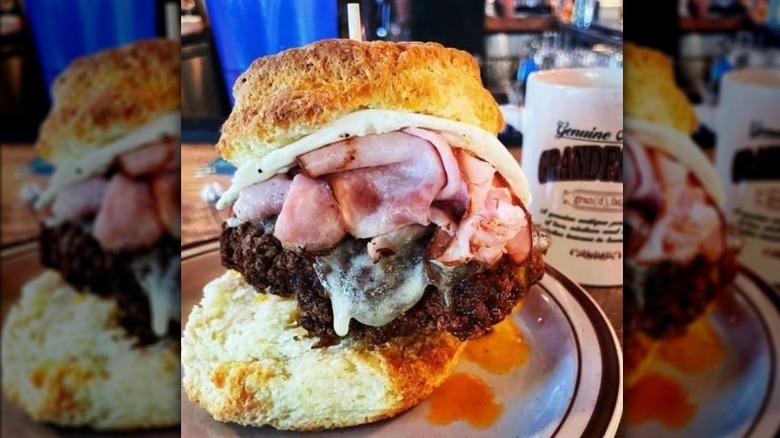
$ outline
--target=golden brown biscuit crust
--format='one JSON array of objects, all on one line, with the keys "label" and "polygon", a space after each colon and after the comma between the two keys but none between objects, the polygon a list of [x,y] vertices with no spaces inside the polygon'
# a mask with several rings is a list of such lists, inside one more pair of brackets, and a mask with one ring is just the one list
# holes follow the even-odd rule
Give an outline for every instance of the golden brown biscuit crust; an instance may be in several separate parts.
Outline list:
[{"label": "golden brown biscuit crust", "polygon": [[152,39],[137,42],[117,48],[110,49],[74,60],[64,72],[57,77],[52,87],[53,104],[49,114],[40,129],[37,147],[42,157],[57,164],[76,159],[136,129],[160,115],[180,108],[180,47],[177,42],[164,39]]},{"label": "golden brown biscuit crust", "polygon": [[478,65],[468,53],[432,43],[355,42],[344,38],[322,41],[256,60],[237,80],[233,88],[235,107],[222,128],[222,135],[217,147],[224,158],[236,164],[254,158],[261,158],[269,152],[284,146],[351,112],[370,108],[397,110],[431,115],[472,124],[496,134],[503,128],[503,117],[493,97],[482,85]]},{"label": "golden brown biscuit crust", "polygon": [[698,121],[693,107],[683,92],[676,86],[672,62],[661,52],[628,43],[624,47],[625,72],[626,86],[624,90],[625,105],[624,112],[629,117],[672,127],[684,133],[692,133],[698,128]]},{"label": "golden brown biscuit crust", "polygon": [[328,347],[314,348],[319,339],[309,337],[298,321],[297,300],[258,292],[235,271],[228,271],[205,286],[202,301],[193,308],[186,323],[182,340],[183,387],[189,398],[210,413],[216,420],[254,426],[270,426],[283,430],[312,431],[365,424],[394,416],[417,405],[448,378],[458,361],[465,343],[446,333],[410,336],[379,345],[349,339]]}]

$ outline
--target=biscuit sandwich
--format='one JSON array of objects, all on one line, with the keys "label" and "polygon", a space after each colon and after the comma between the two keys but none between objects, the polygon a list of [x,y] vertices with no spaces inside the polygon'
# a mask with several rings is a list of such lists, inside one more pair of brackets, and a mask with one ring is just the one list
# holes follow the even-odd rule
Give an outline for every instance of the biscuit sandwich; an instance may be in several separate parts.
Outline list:
[{"label": "biscuit sandwich", "polygon": [[630,44],[625,46],[626,78],[630,84],[626,89],[624,192],[625,197],[624,222],[626,258],[624,266],[624,320],[626,324],[627,353],[626,370],[630,382],[632,375],[637,375],[659,341],[681,336],[691,324],[704,315],[708,307],[732,282],[736,274],[736,259],[739,243],[727,223],[722,209],[724,192],[713,164],[690,137],[699,125],[694,110],[683,93],[676,86],[671,62],[660,52]]},{"label": "biscuit sandwich", "polygon": [[484,335],[507,316],[543,274],[548,237],[536,228],[525,206],[531,201],[524,172],[495,135],[504,127],[500,108],[481,84],[478,68],[470,54],[431,43],[402,43],[325,40],[257,60],[237,80],[233,89],[236,103],[217,145],[220,154],[238,167],[231,184],[218,202],[218,208],[233,208],[221,234],[221,259],[228,272],[205,287],[203,298],[189,316],[182,340],[183,383],[189,397],[220,421],[290,430],[319,430],[363,424],[394,416],[420,403],[448,377],[458,360],[465,341]]},{"label": "biscuit sandwich", "polygon": [[33,420],[59,425],[107,430],[132,430],[179,425],[180,337],[180,49],[178,43],[166,40],[145,40],[76,59],[54,80],[52,108],[41,126],[36,146],[39,155],[56,167],[49,184],[34,203],[42,219],[38,248],[44,272],[24,285],[19,301],[12,306],[4,323],[2,338],[2,383],[5,396],[28,413]]}]

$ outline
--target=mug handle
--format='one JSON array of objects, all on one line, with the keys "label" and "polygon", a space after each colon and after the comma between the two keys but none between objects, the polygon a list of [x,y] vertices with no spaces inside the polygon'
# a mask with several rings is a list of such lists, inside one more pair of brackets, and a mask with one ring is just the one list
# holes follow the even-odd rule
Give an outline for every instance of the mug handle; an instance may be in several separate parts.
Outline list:
[{"label": "mug handle", "polygon": [[510,104],[502,105],[501,104],[500,109],[502,113],[506,124],[510,126],[515,129],[521,133],[523,133],[523,119],[524,107],[519,106]]}]

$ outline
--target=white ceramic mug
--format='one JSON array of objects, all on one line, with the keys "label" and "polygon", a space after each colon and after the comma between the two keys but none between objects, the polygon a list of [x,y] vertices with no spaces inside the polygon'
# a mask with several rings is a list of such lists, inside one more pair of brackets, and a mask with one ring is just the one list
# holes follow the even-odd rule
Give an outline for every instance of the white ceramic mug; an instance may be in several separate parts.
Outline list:
[{"label": "white ceramic mug", "polygon": [[552,243],[545,260],[584,286],[621,286],[623,282],[623,199],[622,167],[623,127],[623,69],[562,69],[536,72],[528,78],[525,105],[521,113],[505,111],[509,124],[518,125],[523,135],[522,166],[528,178],[533,198],[529,208],[535,222],[540,224],[551,234]]},{"label": "white ceramic mug", "polygon": [[738,228],[744,245],[739,256],[740,262],[774,284],[780,285],[780,69],[762,69],[737,70],[726,74],[722,79],[716,127],[716,167],[726,192],[725,213],[729,222]]}]

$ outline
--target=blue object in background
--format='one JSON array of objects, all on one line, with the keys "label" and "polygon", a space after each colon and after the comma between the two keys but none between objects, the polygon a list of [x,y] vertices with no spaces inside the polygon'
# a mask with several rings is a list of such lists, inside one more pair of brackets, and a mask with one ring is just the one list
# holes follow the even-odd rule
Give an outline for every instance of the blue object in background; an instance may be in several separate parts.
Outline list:
[{"label": "blue object in background", "polygon": [[711,90],[716,98],[716,100],[720,93],[720,83],[722,78],[727,72],[731,71],[734,67],[728,58],[728,56],[722,56],[714,61],[710,74],[710,78]]},{"label": "blue object in background", "polygon": [[780,0],[770,0],[767,8],[767,12],[766,23],[767,25],[776,29],[780,29]]},{"label": "blue object in background", "polygon": [[530,75],[532,73],[539,70],[539,66],[534,61],[533,57],[529,57],[521,63],[516,75],[516,80],[522,83],[525,83]]},{"label": "blue object in background", "polygon": [[156,0],[25,0],[24,5],[29,21],[47,88],[51,98],[51,85],[54,79],[76,58],[105,49],[156,36]]},{"label": "blue object in background", "polygon": [[207,167],[213,169],[213,173],[219,175],[233,175],[237,169],[234,165],[220,157],[213,160]]},{"label": "blue object in background", "polygon": [[36,157],[28,163],[28,170],[35,175],[50,176],[54,173],[55,167],[50,163],[39,157]]},{"label": "blue object in background", "polygon": [[235,104],[232,92],[233,85],[240,74],[245,71],[256,58],[277,53],[286,49],[305,45],[318,40],[338,37],[338,0],[230,0],[228,1],[206,1],[209,18],[227,89],[231,104]]}]

